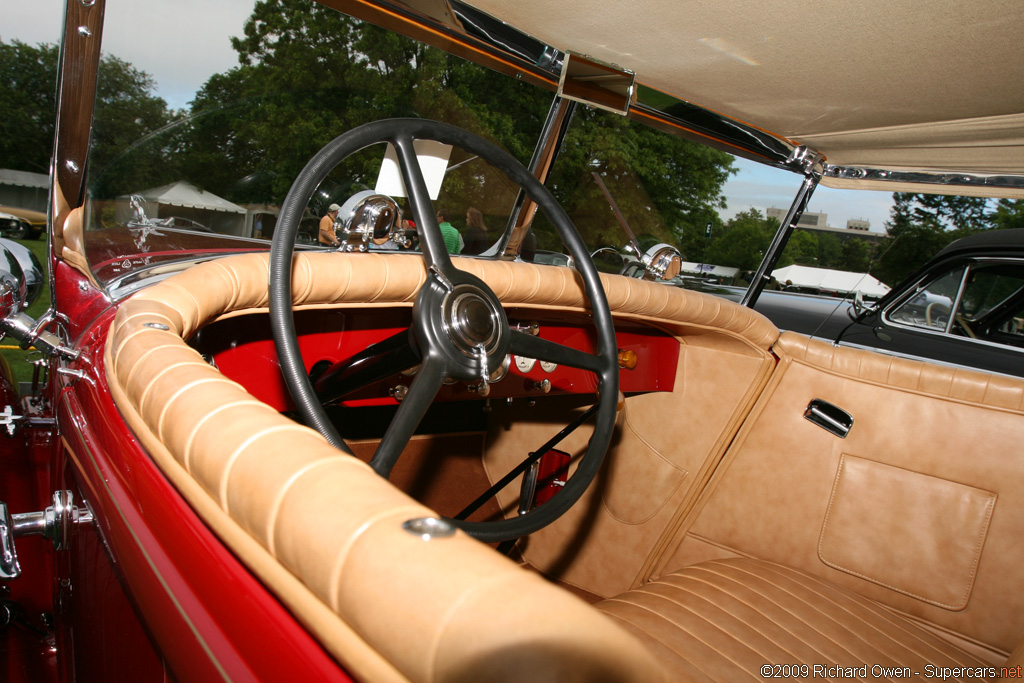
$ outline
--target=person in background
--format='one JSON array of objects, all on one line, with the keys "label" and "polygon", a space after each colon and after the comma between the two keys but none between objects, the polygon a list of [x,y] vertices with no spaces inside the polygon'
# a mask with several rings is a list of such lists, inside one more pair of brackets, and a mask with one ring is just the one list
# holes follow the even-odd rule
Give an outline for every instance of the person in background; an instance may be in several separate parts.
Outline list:
[{"label": "person in background", "polygon": [[487,229],[483,219],[483,214],[476,208],[470,207],[467,211],[466,217],[467,225],[467,230],[465,234],[465,245],[461,253],[470,254],[479,254],[486,250],[490,243],[487,233]]},{"label": "person in background", "polygon": [[341,208],[337,203],[332,203],[328,208],[328,212],[320,220],[319,224],[318,237],[319,242],[322,246],[337,247],[341,245],[338,239],[334,229],[334,225],[338,212]]},{"label": "person in background", "polygon": [[447,250],[448,254],[457,254],[461,253],[463,246],[463,240],[457,229],[450,223],[450,213],[445,209],[438,209],[436,216]]}]

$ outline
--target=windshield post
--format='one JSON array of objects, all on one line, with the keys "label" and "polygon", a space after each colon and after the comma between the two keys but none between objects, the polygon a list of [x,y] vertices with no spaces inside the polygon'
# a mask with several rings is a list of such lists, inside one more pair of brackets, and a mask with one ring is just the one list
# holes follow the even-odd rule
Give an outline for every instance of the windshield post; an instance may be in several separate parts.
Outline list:
[{"label": "windshield post", "polygon": [[[543,184],[564,139],[577,104],[576,102],[557,96],[553,100],[531,159],[529,171]],[[518,253],[537,208],[536,204],[527,198],[525,191],[520,189],[510,214],[509,220],[498,247],[498,252],[508,257],[515,257]]]},{"label": "windshield post", "polygon": [[774,237],[748,288],[740,302],[744,306],[754,308],[760,294],[770,279],[770,274],[779,260],[791,235],[820,179],[820,174],[808,171],[786,215]]},{"label": "windshield post", "polygon": [[[105,0],[86,2],[68,0],[65,4],[63,34],[58,57],[56,121],[50,167],[50,182],[47,213],[48,273],[50,288],[50,312],[59,310],[59,289],[56,285],[55,274],[57,261],[64,258],[64,226],[72,211],[85,205],[86,178],[96,96],[98,64],[100,60]],[[79,268],[87,274],[88,268]]]}]

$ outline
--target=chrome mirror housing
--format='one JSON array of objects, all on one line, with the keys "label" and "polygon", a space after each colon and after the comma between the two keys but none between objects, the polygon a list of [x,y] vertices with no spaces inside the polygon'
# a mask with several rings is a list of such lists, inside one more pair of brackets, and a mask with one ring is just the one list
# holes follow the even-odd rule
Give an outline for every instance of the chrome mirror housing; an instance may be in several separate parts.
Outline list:
[{"label": "chrome mirror housing", "polygon": [[[77,356],[77,352],[65,347],[58,336],[44,329],[46,324],[53,319],[45,314],[38,322],[23,311],[29,304],[29,286],[24,272],[14,251],[4,244],[8,240],[1,240],[0,245],[0,338],[7,336],[14,338],[25,348],[31,346],[50,355],[60,355],[73,358]],[[43,278],[40,272],[38,276],[40,284]]]},{"label": "chrome mirror housing", "polygon": [[653,246],[644,253],[640,260],[644,266],[646,274],[644,279],[667,280],[672,279],[680,273],[682,264],[682,256],[678,249],[665,243],[661,243]]},{"label": "chrome mirror housing", "polygon": [[344,203],[338,212],[335,223],[335,232],[342,245],[339,250],[348,252],[357,251],[366,252],[373,242],[380,243],[389,240],[400,246],[407,247],[410,243],[403,228],[401,211],[394,199],[388,196],[367,190],[355,194]]},{"label": "chrome mirror housing", "polygon": [[20,267],[24,278],[26,287],[24,303],[24,307],[31,306],[38,298],[43,288],[45,279],[42,266],[35,254],[28,248],[13,240],[0,238],[0,245],[12,255]]},{"label": "chrome mirror housing", "polygon": [[592,258],[603,260],[609,267],[613,264],[621,264],[620,274],[624,276],[656,281],[671,280],[680,274],[682,263],[682,256],[678,249],[665,243],[656,244],[640,255],[638,249],[632,242],[620,250],[610,247],[602,247],[592,253]]},{"label": "chrome mirror housing", "polygon": [[21,266],[14,254],[4,245],[0,243],[0,318],[6,321],[17,317],[28,304],[27,281]]},{"label": "chrome mirror housing", "polygon": [[[626,246],[625,251],[630,254],[631,259],[624,267],[621,274],[631,277],[657,281],[670,280],[677,276],[681,271],[682,261],[681,253],[673,246],[663,243],[659,243],[651,247],[641,255],[632,244]],[[636,258],[631,257],[636,253]]]}]

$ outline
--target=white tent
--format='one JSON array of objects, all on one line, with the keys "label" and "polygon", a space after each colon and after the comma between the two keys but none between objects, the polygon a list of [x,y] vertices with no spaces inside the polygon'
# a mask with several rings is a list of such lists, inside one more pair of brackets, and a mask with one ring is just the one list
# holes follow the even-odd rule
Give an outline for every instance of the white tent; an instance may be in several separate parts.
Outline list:
[{"label": "white tent", "polygon": [[688,262],[684,261],[681,264],[681,271],[685,273],[728,279],[736,277],[739,273],[739,269],[735,268],[705,263]]},{"label": "white tent", "polygon": [[891,289],[867,273],[859,273],[794,265],[783,268],[777,269],[772,272],[772,276],[781,284],[804,289],[816,289],[825,292],[833,292],[841,294],[860,292],[865,296],[872,297],[880,297]]},{"label": "white tent", "polygon": [[[178,181],[171,184],[134,193],[144,198],[147,217],[152,218],[178,217],[193,220],[220,233],[241,235],[245,227],[245,219],[246,209],[212,193],[199,189],[185,181]],[[125,222],[130,218],[129,195],[118,197],[117,217],[120,222]]]},{"label": "white tent", "polygon": [[47,211],[47,199],[49,188],[49,176],[45,174],[9,169],[0,169],[0,204],[43,212]]}]

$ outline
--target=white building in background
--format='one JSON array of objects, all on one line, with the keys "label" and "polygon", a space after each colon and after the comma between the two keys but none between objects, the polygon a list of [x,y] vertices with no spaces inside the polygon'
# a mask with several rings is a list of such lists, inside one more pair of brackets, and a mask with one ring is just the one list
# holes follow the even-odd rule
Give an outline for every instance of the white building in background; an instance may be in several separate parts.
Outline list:
[{"label": "white building in background", "polygon": [[[815,232],[832,234],[844,241],[853,237],[875,243],[879,242],[887,235],[870,231],[870,220],[855,218],[847,220],[845,229],[828,226],[828,217],[827,213],[804,212],[797,223],[796,228]],[[766,210],[766,215],[781,222],[785,217],[787,210],[772,207]]]}]

